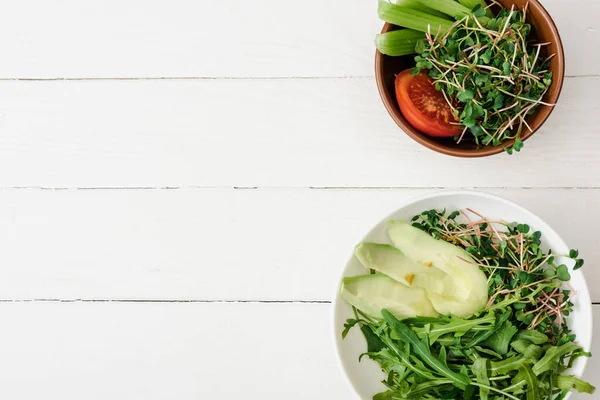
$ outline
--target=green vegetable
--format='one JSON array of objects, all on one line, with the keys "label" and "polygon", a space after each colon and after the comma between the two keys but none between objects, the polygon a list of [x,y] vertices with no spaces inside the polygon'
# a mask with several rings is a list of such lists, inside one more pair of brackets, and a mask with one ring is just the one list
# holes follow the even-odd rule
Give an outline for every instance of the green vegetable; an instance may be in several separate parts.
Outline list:
[{"label": "green vegetable", "polygon": [[405,325],[397,319],[388,310],[382,310],[382,314],[385,320],[396,334],[405,342],[410,344],[411,348],[419,358],[429,366],[435,370],[441,375],[449,379],[456,386],[464,389],[470,382],[469,378],[461,374],[458,374],[449,369],[447,365],[434,356],[430,351],[428,346],[419,340],[416,334]]},{"label": "green vegetable", "polygon": [[[464,133],[456,137],[457,143],[468,139],[479,145],[502,146],[505,142],[513,141],[504,147],[510,154],[523,148],[522,138],[531,128],[526,120],[541,106],[554,106],[543,100],[552,82],[552,73],[548,71],[550,55],[545,53],[544,44],[530,44],[531,25],[526,22],[525,11],[504,9],[497,16],[485,22],[477,21],[473,24],[466,19],[462,20],[450,31],[439,34],[432,32],[419,48],[420,54],[414,59],[418,62],[415,73],[427,66],[430,75],[435,81],[436,89],[444,92],[448,103],[465,128]],[[561,271],[561,279],[568,280],[568,273]],[[459,4],[451,0],[435,0],[445,3]],[[475,14],[482,14],[484,10],[479,7]]]},{"label": "green vegetable", "polygon": [[508,351],[511,339],[517,333],[518,329],[511,324],[510,322],[506,321],[485,341],[482,344],[492,349],[501,355],[505,355]]},{"label": "green vegetable", "polygon": [[512,371],[516,371],[520,369],[525,365],[531,364],[531,361],[525,358],[521,355],[515,356],[505,359],[501,361],[494,362],[494,361],[490,363],[490,372],[492,372],[492,375],[502,375]]},{"label": "green vegetable", "polygon": [[581,349],[581,347],[571,342],[568,342],[561,346],[557,347],[552,347],[547,350],[543,358],[536,363],[533,367],[533,371],[537,376],[548,370],[552,370],[557,367],[562,357],[566,356],[568,354]]},{"label": "green vegetable", "polygon": [[458,20],[468,16],[472,16],[473,14],[471,9],[464,6],[458,3],[453,0],[419,0],[422,4],[432,8],[450,16]]},{"label": "green vegetable", "polygon": [[495,324],[495,318],[493,314],[491,314],[478,318],[467,320],[452,316],[449,322],[445,323],[435,323],[422,328],[416,328],[414,329],[420,337],[428,336],[431,344],[438,340],[440,336],[451,333],[455,337],[460,337],[475,327],[481,327],[483,326],[487,329]]},{"label": "green vegetable", "polygon": [[588,383],[577,378],[573,376],[563,376],[559,375],[555,377],[556,386],[560,389],[564,390],[571,391],[575,390],[581,393],[585,393],[592,394],[595,392],[595,387]]},{"label": "green vegetable", "polygon": [[487,7],[485,0],[458,0],[460,4],[471,10],[477,9],[475,8],[479,6],[479,9],[485,9],[485,15],[488,17],[492,18],[493,14],[491,10]]},{"label": "green vegetable", "polygon": [[513,349],[519,353],[524,354],[527,348],[531,345],[532,345],[531,342],[524,340],[520,339],[518,340],[514,340],[510,345]]},{"label": "green vegetable", "polygon": [[540,400],[540,393],[538,385],[538,381],[536,377],[533,373],[529,365],[522,365],[517,376],[518,377],[522,377],[526,383],[527,387],[526,393],[527,395],[527,400]]},{"label": "green vegetable", "polygon": [[433,9],[422,3],[418,0],[397,0],[393,3],[398,6],[405,7],[421,11],[430,15],[446,19],[448,15]]},{"label": "green vegetable", "polygon": [[[366,268],[377,267],[379,273],[344,279],[343,285],[359,307],[344,326],[343,337],[356,325],[366,339],[366,351],[360,358],[369,357],[381,366],[387,390],[373,397],[380,400],[422,399],[427,400],[476,400],[554,400],[563,398],[571,390],[592,394],[596,388],[576,377],[563,375],[579,357],[591,355],[579,346],[565,319],[572,310],[571,291],[564,289],[556,259],[573,258],[575,265],[583,265],[576,250],[560,256],[541,250],[541,234],[525,224],[492,222],[475,213],[469,224],[457,222],[458,212],[447,213],[429,210],[414,217],[411,222],[418,234],[405,223],[395,221],[390,224],[390,238],[400,249],[388,245],[367,243],[357,246],[357,256]],[[380,272],[385,272],[403,280],[394,266],[403,271],[417,263],[431,262],[433,267],[459,255],[484,272],[490,297],[484,310],[469,317],[459,317],[452,315],[402,317],[397,310],[387,310],[385,305],[412,302],[421,307],[421,298],[395,292],[396,288],[424,290],[404,285]],[[444,266],[447,271],[461,272]]]},{"label": "green vegetable", "polygon": [[566,266],[567,265],[560,265],[556,270],[556,276],[562,281],[569,281],[570,279],[570,275]]},{"label": "green vegetable", "polygon": [[527,358],[533,360],[538,360],[542,356],[543,352],[543,348],[539,346],[533,344],[527,340],[519,339],[520,340],[515,340],[510,343],[510,345],[514,350],[523,355]]},{"label": "green vegetable", "polygon": [[406,7],[397,6],[384,0],[379,0],[378,12],[379,18],[384,21],[402,27],[411,29],[422,32],[445,32],[451,29],[453,23],[451,20],[438,17],[428,14],[424,12]]},{"label": "green vegetable", "polygon": [[489,363],[488,359],[482,357],[476,359],[473,363],[472,370],[478,382],[484,384],[485,386],[480,387],[480,396],[481,400],[487,400],[490,393],[490,391],[488,387],[490,383],[488,375],[488,367]]},{"label": "green vegetable", "polygon": [[538,345],[544,344],[549,341],[548,336],[541,332],[534,330],[525,330],[517,333],[515,338],[519,340],[520,339],[525,340]]},{"label": "green vegetable", "polygon": [[361,325],[360,328],[366,340],[367,344],[367,352],[371,353],[375,353],[380,351],[386,348],[385,344],[382,342],[369,325]]},{"label": "green vegetable", "polygon": [[[488,303],[490,309],[504,310],[509,306],[512,312],[511,323],[521,331],[514,338],[528,340],[535,344],[544,344],[552,337],[551,345],[557,345],[561,337],[573,341],[567,325],[563,323],[564,319],[572,310],[573,303],[569,300],[570,290],[561,290],[562,282],[554,278],[548,278],[544,272],[548,270],[555,270],[559,267],[554,262],[554,255],[541,250],[541,233],[533,231],[527,225],[494,223],[494,225],[484,218],[480,219],[477,224],[466,225],[456,221],[457,213],[440,213],[435,210],[430,210],[412,218],[413,225],[441,241],[461,244],[474,261],[484,269],[488,275],[488,290],[492,297]],[[561,305],[560,309],[553,309],[545,299],[549,298]]]},{"label": "green vegetable", "polygon": [[399,56],[413,54],[415,53],[415,48],[418,41],[425,38],[425,33],[416,31],[409,29],[401,29],[398,30],[376,35],[375,42],[376,48],[383,54],[391,56]]}]

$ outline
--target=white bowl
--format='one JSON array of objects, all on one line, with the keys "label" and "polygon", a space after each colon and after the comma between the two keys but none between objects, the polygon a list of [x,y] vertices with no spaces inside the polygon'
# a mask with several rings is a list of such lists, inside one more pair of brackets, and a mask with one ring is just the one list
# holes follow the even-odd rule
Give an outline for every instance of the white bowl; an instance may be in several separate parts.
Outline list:
[{"label": "white bowl", "polygon": [[[377,223],[373,229],[364,237],[363,241],[390,243],[387,233],[386,223],[390,220],[402,220],[409,221],[413,216],[426,210],[437,209],[457,210],[470,208],[488,218],[528,224],[532,229],[542,231],[542,245],[558,254],[568,254],[569,248],[555,231],[535,214],[512,202],[497,196],[479,192],[467,191],[446,191],[420,198],[410,202]],[[341,337],[344,322],[353,316],[351,307],[339,297],[339,281],[338,288],[333,304],[334,308],[333,327],[339,360],[348,380],[360,399],[371,400],[373,395],[387,389],[381,382],[385,377],[378,364],[366,357],[359,363],[359,355],[366,351],[366,342],[359,329],[353,328],[343,341]],[[590,351],[592,335],[592,312],[590,296],[583,273],[579,270],[571,272],[571,284],[576,290],[578,294],[574,301],[573,313],[567,319],[570,327],[577,336],[577,341],[586,351]],[[352,255],[339,278],[364,274],[366,270],[356,258]],[[588,359],[582,356],[568,373],[581,377]],[[572,268],[573,262],[557,259],[558,262],[564,263]],[[353,244],[349,244],[349,252],[352,252]],[[573,247],[577,248],[577,243],[572,243]]]}]

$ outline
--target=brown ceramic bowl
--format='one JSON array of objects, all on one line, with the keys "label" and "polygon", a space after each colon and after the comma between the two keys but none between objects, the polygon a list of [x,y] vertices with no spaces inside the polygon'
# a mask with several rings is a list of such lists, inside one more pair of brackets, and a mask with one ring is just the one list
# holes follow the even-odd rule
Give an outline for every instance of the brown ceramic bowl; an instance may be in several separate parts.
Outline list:
[{"label": "brown ceramic bowl", "polygon": [[[383,55],[377,51],[375,59],[375,72],[378,89],[384,105],[396,123],[413,139],[423,145],[435,151],[452,156],[463,157],[483,157],[503,152],[502,146],[479,146],[473,143],[465,142],[456,144],[452,138],[436,138],[425,135],[411,126],[403,116],[397,103],[394,83],[396,75],[403,70],[414,66],[413,56],[393,57]],[[521,10],[529,1],[528,15],[527,20],[533,27],[532,33],[539,42],[552,42],[545,49],[548,54],[557,54],[551,59],[549,68],[553,75],[553,81],[544,98],[545,102],[556,104],[563,85],[565,66],[563,47],[557,27],[551,17],[538,0],[499,0],[506,8],[510,8],[513,4]],[[533,131],[526,130],[521,140],[525,140],[538,130],[548,118],[554,107],[540,106],[535,114],[529,117],[527,121]],[[399,28],[386,22],[381,33],[395,30]],[[511,145],[513,141],[507,141],[504,145]]]}]

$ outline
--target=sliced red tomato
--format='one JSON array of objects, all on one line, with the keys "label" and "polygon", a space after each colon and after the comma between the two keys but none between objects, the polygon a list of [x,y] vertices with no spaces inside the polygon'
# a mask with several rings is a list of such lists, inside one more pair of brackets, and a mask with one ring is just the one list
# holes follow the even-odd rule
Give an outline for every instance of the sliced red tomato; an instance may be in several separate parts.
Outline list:
[{"label": "sliced red tomato", "polygon": [[436,90],[433,84],[433,81],[425,71],[421,71],[418,75],[411,76],[411,70],[409,69],[397,75],[395,82],[396,97],[400,108],[404,116],[411,125],[416,129],[430,136],[439,137],[451,137],[459,134],[461,130],[458,124],[458,119],[454,116],[451,108],[446,101],[442,93]]}]

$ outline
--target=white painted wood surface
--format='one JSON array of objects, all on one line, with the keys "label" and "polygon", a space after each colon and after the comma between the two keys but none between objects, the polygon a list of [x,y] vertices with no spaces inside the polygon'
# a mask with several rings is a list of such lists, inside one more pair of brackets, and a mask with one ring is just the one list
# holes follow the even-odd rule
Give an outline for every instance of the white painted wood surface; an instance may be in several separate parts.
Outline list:
[{"label": "white painted wood surface", "polygon": [[[10,400],[53,399],[137,399],[152,400],[241,399],[281,400],[330,399],[349,400],[355,397],[337,365],[330,328],[330,304],[285,304],[111,303],[38,303],[0,303],[4,326],[0,333],[0,345],[3,361],[0,365],[2,393],[11,393]],[[600,368],[600,356],[592,359],[583,378],[594,381]],[[594,308],[596,331],[600,330],[600,305]],[[595,397],[574,395],[572,400],[590,400]],[[600,354],[600,341],[596,341],[591,351]]]},{"label": "white painted wood surface", "polygon": [[[0,243],[4,244],[0,257],[7,279],[0,279],[0,292],[5,299],[73,299],[236,300],[331,300],[340,273],[354,247],[375,223],[402,204],[417,196],[431,193],[436,190],[388,189],[371,190],[281,189],[224,189],[128,190],[0,190]],[[535,211],[561,234],[571,247],[577,247],[588,264],[583,270],[590,282],[600,282],[600,269],[593,262],[600,259],[600,236],[591,234],[593,227],[600,225],[600,215],[589,212],[590,208],[600,203],[600,190],[542,189],[496,189],[488,191],[511,199]],[[593,301],[600,301],[600,286],[590,285]],[[31,243],[36,243],[36,251],[31,251]]]},{"label": "white painted wood surface", "polygon": [[0,82],[0,128],[4,133],[0,138],[0,186],[95,187],[235,186],[240,187],[437,187],[460,186],[496,187],[600,187],[600,177],[593,171],[600,171],[600,77],[567,78],[559,105],[544,127],[527,141],[523,152],[514,158],[505,154],[481,159],[458,159],[435,153],[414,142],[397,127],[386,112],[379,98],[373,78],[262,80],[189,80]]},{"label": "white painted wood surface", "polygon": [[[129,78],[152,77],[304,77],[371,76],[373,68],[373,35],[382,27],[377,18],[375,1],[306,0],[292,4],[276,0],[231,0],[227,1],[197,0],[172,0],[167,4],[158,0],[108,0],[101,2],[23,0],[12,3],[0,19],[0,47],[4,50],[0,78]],[[573,76],[600,74],[600,55],[596,50],[600,33],[597,18],[600,13],[600,4],[593,0],[542,0],[559,26],[567,52],[567,74]]]},{"label": "white painted wood surface", "polygon": [[[239,1],[177,0],[169,2],[131,0],[95,2],[27,0],[8,4],[0,17],[0,239],[0,317],[0,397],[13,400],[45,398],[67,400],[94,399],[348,399],[353,397],[336,363],[330,330],[330,302],[340,271],[354,245],[375,222],[411,198],[445,188],[468,187],[499,194],[528,207],[550,223],[587,261],[584,269],[594,301],[600,303],[600,239],[598,235],[600,194],[600,74],[599,2],[591,0],[543,0],[560,28],[567,55],[567,77],[561,100],[545,128],[528,140],[522,154],[465,161],[435,154],[415,144],[394,125],[380,102],[373,77],[373,34],[379,29],[374,0],[281,2],[277,0]],[[600,358],[592,358],[585,377],[599,386]],[[592,350],[600,354],[600,328]],[[597,328],[600,321],[600,307],[594,307]]]}]

